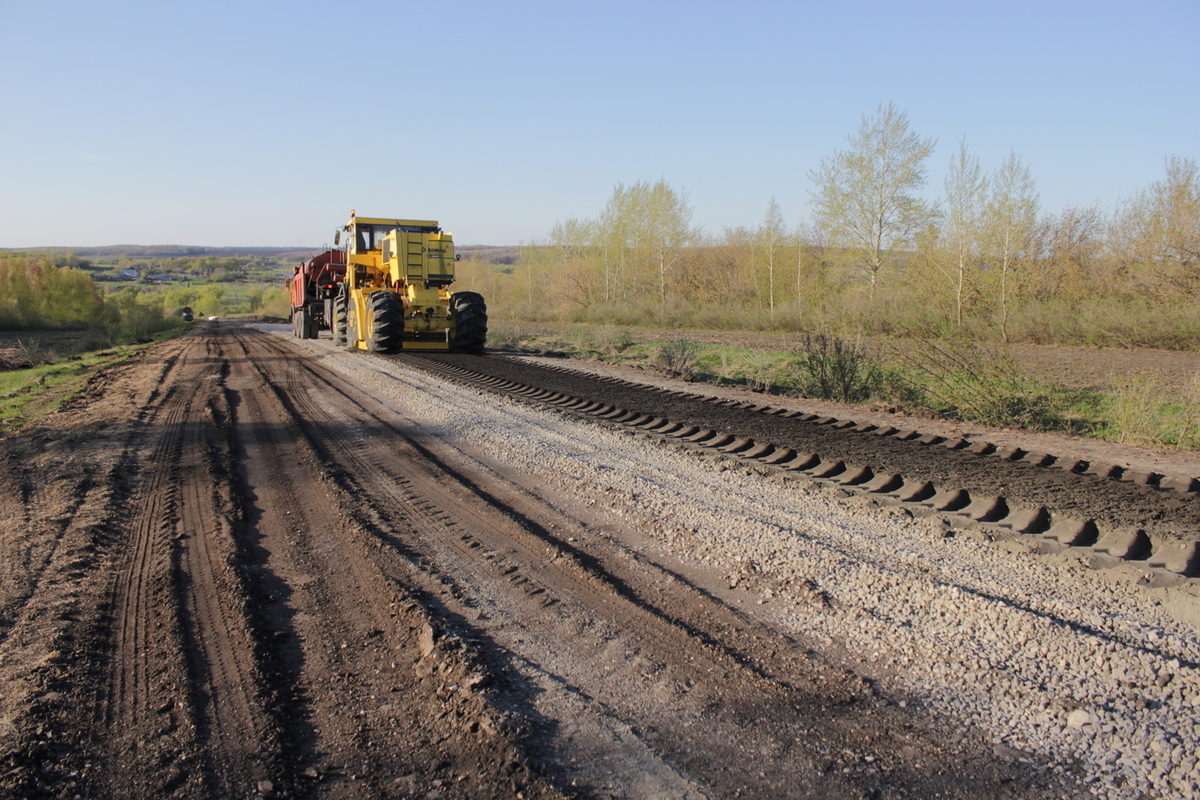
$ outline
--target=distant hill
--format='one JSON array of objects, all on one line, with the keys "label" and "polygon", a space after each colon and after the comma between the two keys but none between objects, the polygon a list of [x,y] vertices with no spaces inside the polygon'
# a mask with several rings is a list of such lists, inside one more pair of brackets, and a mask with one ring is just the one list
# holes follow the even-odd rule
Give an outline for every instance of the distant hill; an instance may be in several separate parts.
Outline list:
[{"label": "distant hill", "polygon": [[502,265],[511,265],[520,263],[522,247],[516,246],[460,245],[456,245],[455,252],[465,257],[482,263]]},{"label": "distant hill", "polygon": [[[121,258],[144,259],[214,257],[266,257],[285,263],[305,261],[322,250],[318,247],[213,247],[178,245],[134,245],[127,244],[95,247],[60,247],[0,248],[0,252],[45,253],[49,255],[66,255],[72,253],[79,258],[94,262],[115,262]],[[522,247],[516,246],[462,245],[455,248],[464,257],[487,264],[508,265],[519,263]]]},{"label": "distant hill", "polygon": [[214,247],[175,245],[112,245],[95,247],[57,247],[5,248],[4,251],[58,255],[73,253],[78,257],[92,261],[114,261],[123,257],[141,259],[194,257],[263,257],[286,261],[293,260],[300,261],[311,257],[321,248],[287,247]]}]

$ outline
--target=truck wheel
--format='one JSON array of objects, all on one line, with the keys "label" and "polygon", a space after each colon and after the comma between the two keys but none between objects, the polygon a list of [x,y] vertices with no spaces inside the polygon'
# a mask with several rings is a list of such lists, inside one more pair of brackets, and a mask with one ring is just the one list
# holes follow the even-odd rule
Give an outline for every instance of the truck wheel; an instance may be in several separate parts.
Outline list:
[{"label": "truck wheel", "polygon": [[347,299],[344,292],[339,292],[333,302],[332,336],[334,347],[345,346],[347,342],[348,318]]},{"label": "truck wheel", "polygon": [[356,310],[349,306],[348,300],[347,313],[347,335],[344,343],[345,349],[349,352],[354,353],[358,351],[358,338],[360,334],[360,327],[357,318]]},{"label": "truck wheel", "polygon": [[455,324],[455,334],[451,344],[451,351],[460,353],[483,354],[487,336],[487,311],[485,301],[480,294],[473,292],[459,292],[452,295],[450,304]]},{"label": "truck wheel", "polygon": [[397,292],[387,291],[379,291],[372,294],[369,302],[372,320],[372,334],[368,343],[370,352],[385,353],[399,352],[402,348],[404,325],[403,303]]}]

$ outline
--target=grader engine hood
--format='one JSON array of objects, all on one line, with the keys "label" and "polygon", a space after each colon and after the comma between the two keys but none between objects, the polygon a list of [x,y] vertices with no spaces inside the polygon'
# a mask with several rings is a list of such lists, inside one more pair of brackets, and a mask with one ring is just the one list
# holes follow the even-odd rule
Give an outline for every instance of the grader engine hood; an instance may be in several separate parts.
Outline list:
[{"label": "grader engine hood", "polygon": [[428,289],[440,288],[454,282],[454,247],[449,233],[408,232],[396,229],[383,240],[382,257],[393,283],[397,282]]}]

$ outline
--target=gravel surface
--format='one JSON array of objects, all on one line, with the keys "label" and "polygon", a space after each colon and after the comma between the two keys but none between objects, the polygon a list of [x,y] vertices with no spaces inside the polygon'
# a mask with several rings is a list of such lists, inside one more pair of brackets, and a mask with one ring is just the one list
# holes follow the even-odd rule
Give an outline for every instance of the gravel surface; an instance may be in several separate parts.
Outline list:
[{"label": "gravel surface", "polygon": [[[1098,797],[1185,797],[1200,793],[1200,768],[1192,746],[1199,738],[1200,646],[1189,598],[1135,586],[1086,569],[1074,560],[1008,552],[967,532],[954,532],[939,521],[913,518],[908,512],[854,507],[813,485],[767,480],[751,471],[734,470],[602,428],[402,371],[378,388],[448,441],[467,441],[513,467],[645,525],[646,549],[668,552],[699,569],[722,575],[729,585],[754,590],[747,610],[859,671],[885,690],[944,715],[947,726],[983,726],[993,739],[996,756],[1016,760],[1044,757],[1061,766],[1079,765]],[[375,368],[365,360],[339,368],[362,369],[364,382]]]}]

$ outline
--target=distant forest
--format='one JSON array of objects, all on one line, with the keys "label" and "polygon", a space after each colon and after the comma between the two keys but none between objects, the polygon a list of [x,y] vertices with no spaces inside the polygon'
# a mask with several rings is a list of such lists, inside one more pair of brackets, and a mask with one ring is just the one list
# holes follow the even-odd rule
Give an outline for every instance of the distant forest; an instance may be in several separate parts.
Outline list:
[{"label": "distant forest", "polygon": [[[0,331],[85,331],[79,345],[85,349],[138,340],[182,324],[182,309],[188,307],[198,314],[256,313],[263,305],[272,303],[287,312],[286,292],[282,284],[282,271],[309,254],[275,248],[253,248],[255,255],[236,248],[103,248],[96,264],[75,251],[63,248],[37,252],[0,252]],[[130,252],[158,252],[156,257],[140,259],[126,254]],[[205,254],[178,255],[185,251],[199,251]]]}]

